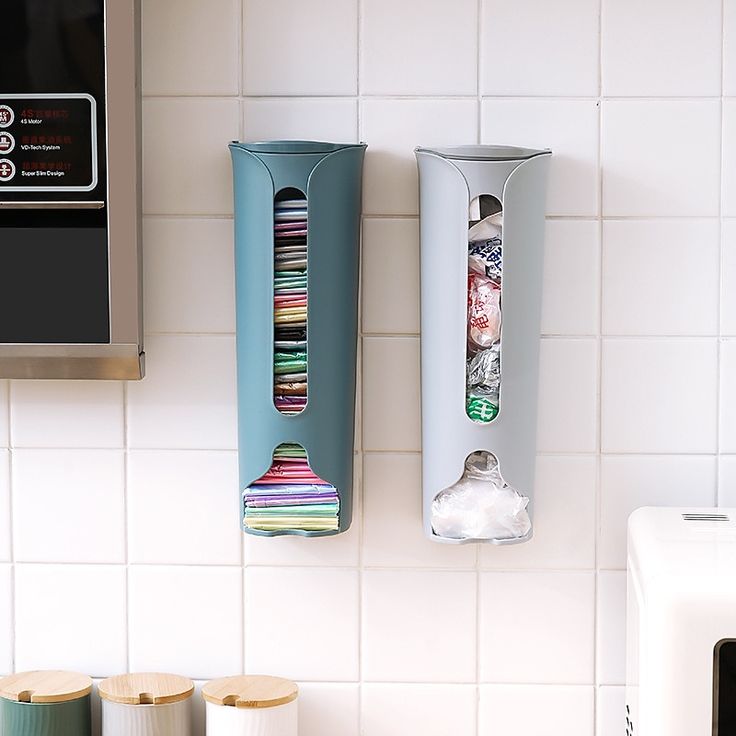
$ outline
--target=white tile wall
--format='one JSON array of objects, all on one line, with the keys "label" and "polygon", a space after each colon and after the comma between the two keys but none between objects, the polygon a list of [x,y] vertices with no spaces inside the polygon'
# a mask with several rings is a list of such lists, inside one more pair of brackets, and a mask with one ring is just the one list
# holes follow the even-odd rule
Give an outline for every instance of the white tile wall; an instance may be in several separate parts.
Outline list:
[{"label": "white tile wall", "polygon": [[576,686],[501,686],[484,686],[480,687],[479,730],[480,734],[512,733],[516,736],[587,736],[594,731],[594,695],[592,687]]},{"label": "white tile wall", "polygon": [[475,636],[476,626],[476,575],[472,572],[397,570],[370,570],[363,574],[363,610],[361,650],[363,680],[397,682],[471,682],[475,680],[477,649]]},{"label": "white tile wall", "polygon": [[199,679],[207,679],[242,670],[242,650],[242,575],[239,567],[200,566],[196,567],[171,567],[142,565],[131,568],[129,575],[129,660],[131,671],[157,672],[164,671],[182,672]]},{"label": "white tile wall", "polygon": [[480,579],[479,676],[481,682],[494,683],[585,684],[592,681],[594,654],[594,597],[595,577],[592,573],[556,572],[482,573]]},{"label": "white tile wall", "polygon": [[[37,667],[75,667],[100,677],[133,668],[178,670],[198,678],[257,670],[298,678],[302,689],[301,736],[377,736],[512,733],[516,736],[610,736],[622,732],[623,595],[626,515],[642,504],[736,505],[736,340],[736,84],[736,9],[720,1],[650,0],[456,0],[354,0],[275,3],[270,0],[144,0],[143,58],[146,317],[148,376],[141,384],[0,381],[0,672]],[[362,320],[362,454],[356,455],[356,517],[350,533],[333,539],[241,539],[237,521],[231,173],[226,142],[239,137],[365,140],[370,144],[365,173]],[[483,141],[553,148],[548,204],[535,536],[528,545],[503,548],[448,547],[425,541],[420,528],[419,285],[415,146]],[[202,707],[198,701],[195,736],[203,736]]]},{"label": "white tile wall", "polygon": [[718,96],[721,92],[721,1],[717,0],[702,0],[698,7],[698,13],[693,14],[687,4],[665,0],[602,0],[602,72],[603,94],[611,96]]},{"label": "white tile wall", "polygon": [[363,736],[404,736],[410,733],[420,733],[424,736],[444,736],[451,733],[463,734],[476,733],[476,687],[465,685],[407,684],[393,684],[368,684],[364,686],[362,704]]},{"label": "white tile wall", "polygon": [[18,562],[101,563],[124,563],[125,556],[124,453],[116,450],[16,450],[13,454],[13,522],[14,556]]}]

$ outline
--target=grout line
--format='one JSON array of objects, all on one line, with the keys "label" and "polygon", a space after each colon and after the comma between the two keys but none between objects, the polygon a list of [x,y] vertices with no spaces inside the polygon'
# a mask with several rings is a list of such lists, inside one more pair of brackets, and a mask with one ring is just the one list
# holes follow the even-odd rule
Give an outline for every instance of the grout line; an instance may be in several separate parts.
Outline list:
[{"label": "grout line", "polygon": [[[142,101],[174,101],[178,100],[193,102],[231,101],[241,99],[250,101],[301,100],[354,100],[358,98],[374,100],[476,100],[478,95],[470,94],[393,94],[387,93],[331,94],[286,94],[282,93],[251,95],[237,93],[229,94],[185,93],[172,94],[158,93],[142,95]],[[533,100],[564,101],[589,101],[598,100],[618,102],[645,103],[674,102],[704,102],[721,100],[721,95],[605,95],[601,94],[591,95],[568,95],[534,94],[505,95],[480,94],[481,100],[507,101]],[[733,95],[723,95],[727,99],[735,99]]]},{"label": "grout line", "polygon": [[[241,584],[239,601],[240,611],[240,650],[239,654],[241,666],[241,672],[245,675],[245,665],[247,657],[246,610],[246,581],[247,563],[245,550],[246,546],[246,536],[240,528],[241,520],[241,490],[238,484],[237,491],[237,503],[238,515],[237,520],[240,537],[239,551],[240,555],[240,584]],[[240,114],[239,119],[240,141],[246,140],[247,130],[245,111],[246,107],[245,96],[246,75],[245,70],[245,32],[246,16],[245,4],[248,0],[240,0],[240,15],[241,19],[240,30],[239,63],[241,78]],[[238,451],[237,445],[235,451],[237,457]]]},{"label": "grout line", "polygon": [[129,471],[129,437],[128,414],[128,382],[123,382],[123,419],[124,451],[123,476],[123,519],[125,574],[125,643],[126,671],[130,672],[130,567],[129,544],[129,514],[128,493]]},{"label": "grout line", "polygon": [[[407,565],[403,563],[374,565],[366,564],[360,560],[354,564],[303,564],[259,563],[249,564],[247,568],[290,570],[369,571],[436,573],[456,572],[473,573],[477,570],[483,573],[495,573],[509,575],[523,574],[527,575],[544,574],[555,575],[596,575],[596,570],[591,567],[549,567],[504,567],[484,566],[482,561],[477,569],[475,561],[464,565],[433,566]],[[127,565],[123,562],[59,561],[16,561],[14,565],[26,568],[42,567],[113,568],[165,568],[210,570],[237,570],[241,567],[239,563],[212,563],[132,562]],[[492,547],[490,543],[485,545],[477,544],[477,547]],[[600,568],[615,571],[620,568]]]},{"label": "grout line", "polygon": [[[363,615],[365,592],[363,542],[365,534],[365,517],[364,462],[365,456],[363,452],[365,432],[363,390],[363,364],[364,357],[363,344],[364,314],[363,310],[364,286],[364,224],[363,209],[361,205],[360,252],[359,268],[358,337],[358,352],[359,362],[356,366],[356,402],[359,407],[359,427],[360,439],[360,450],[355,467],[359,467],[358,477],[352,480],[358,491],[358,503],[353,502],[353,515],[358,505],[360,516],[358,523],[358,606],[357,677],[359,683],[357,696],[358,700],[358,731],[361,735],[364,730],[363,667],[363,631],[365,623]],[[356,0],[357,21],[356,26],[357,59],[356,80],[357,104],[357,141],[364,141],[364,108],[362,100],[363,81],[362,76],[363,57],[362,40],[363,36],[364,8],[363,0]],[[363,201],[365,196],[363,189]]]},{"label": "grout line", "polygon": [[6,410],[6,425],[8,436],[8,447],[7,451],[8,463],[7,475],[8,491],[8,538],[10,550],[10,593],[11,597],[10,616],[10,634],[11,672],[16,672],[17,652],[17,646],[16,623],[17,619],[16,572],[16,558],[14,524],[14,478],[13,469],[14,459],[13,450],[11,381],[5,381],[7,401]]},{"label": "grout line", "polygon": [[[602,98],[603,88],[603,8],[605,0],[599,0],[598,11],[598,136],[597,165],[598,188],[597,195],[598,217],[598,291],[597,384],[596,404],[597,416],[597,446],[594,512],[595,525],[593,550],[596,573],[593,578],[593,634],[592,646],[593,662],[592,677],[595,689],[598,679],[598,628],[599,624],[598,605],[600,591],[598,566],[602,500],[601,469],[603,414],[603,350],[604,266],[603,217],[604,200],[603,177],[603,138],[604,122]],[[598,728],[598,700],[594,688],[593,701],[593,732],[597,734]]]},{"label": "grout line", "polygon": [[720,80],[721,90],[720,108],[721,117],[719,149],[719,193],[718,212],[719,216],[718,235],[718,329],[719,339],[717,343],[716,404],[716,444],[717,458],[715,472],[715,503],[717,507],[721,505],[721,458],[722,440],[721,435],[722,393],[721,386],[722,382],[723,360],[722,352],[723,342],[723,305],[724,285],[723,262],[724,253],[723,242],[724,230],[723,226],[724,166],[725,108],[724,97],[725,67],[725,18],[726,0],[721,0],[721,49]]}]

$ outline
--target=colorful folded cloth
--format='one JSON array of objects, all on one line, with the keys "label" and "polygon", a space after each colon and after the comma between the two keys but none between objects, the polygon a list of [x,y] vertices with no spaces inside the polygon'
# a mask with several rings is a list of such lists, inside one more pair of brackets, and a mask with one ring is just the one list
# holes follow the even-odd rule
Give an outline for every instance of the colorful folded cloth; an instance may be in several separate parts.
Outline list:
[{"label": "colorful folded cloth", "polygon": [[274,405],[279,412],[289,415],[298,414],[307,407],[307,352],[306,331],[308,311],[307,278],[307,239],[308,233],[307,202],[303,197],[275,202],[274,218]]},{"label": "colorful folded cloth", "polygon": [[245,527],[258,531],[296,531],[315,532],[336,531],[339,527],[339,495],[336,488],[316,476],[310,468],[305,450],[299,444],[281,444],[276,448],[272,465],[268,472],[243,492],[243,515]]}]

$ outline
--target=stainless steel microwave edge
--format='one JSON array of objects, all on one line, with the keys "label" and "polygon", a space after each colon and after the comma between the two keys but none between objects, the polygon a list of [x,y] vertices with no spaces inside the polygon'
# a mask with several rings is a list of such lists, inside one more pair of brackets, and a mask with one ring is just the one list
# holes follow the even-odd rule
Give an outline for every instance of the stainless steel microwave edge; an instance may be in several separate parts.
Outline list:
[{"label": "stainless steel microwave edge", "polygon": [[[141,226],[140,0],[3,0],[6,33],[0,32],[0,45],[4,42],[5,76],[0,69],[0,108],[8,110],[5,127],[0,114],[0,168],[5,160],[4,174],[0,170],[0,378],[137,380],[144,376]],[[33,123],[44,131],[43,115],[57,116],[67,115],[68,136],[62,136],[63,122],[46,125],[52,136],[34,134]],[[37,141],[50,141],[61,151],[54,154],[27,152],[43,148]],[[88,110],[87,103],[93,108],[91,123],[79,112]],[[5,137],[7,156],[3,155],[3,129],[8,133]],[[65,175],[72,186],[58,186]],[[91,100],[77,106],[78,98]],[[75,129],[75,120],[84,121]]]}]

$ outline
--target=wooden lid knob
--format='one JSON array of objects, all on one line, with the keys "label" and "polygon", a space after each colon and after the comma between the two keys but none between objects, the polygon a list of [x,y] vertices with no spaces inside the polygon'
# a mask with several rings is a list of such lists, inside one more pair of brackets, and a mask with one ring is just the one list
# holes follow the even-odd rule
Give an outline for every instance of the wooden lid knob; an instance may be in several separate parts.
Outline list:
[{"label": "wooden lid knob", "polygon": [[31,671],[8,676],[0,680],[0,697],[11,701],[31,703],[57,703],[73,701],[89,695],[92,689],[92,681],[90,677],[77,673],[62,671]]},{"label": "wooden lid knob", "polygon": [[178,702],[188,699],[194,691],[194,683],[188,678],[176,675],[157,673],[132,673],[107,678],[100,683],[98,689],[101,698],[112,702],[131,705],[160,705]]},{"label": "wooden lid knob", "polygon": [[293,682],[286,679],[268,676],[235,676],[210,681],[203,687],[202,692],[205,701],[216,705],[231,706],[242,708],[268,708],[287,704],[295,700],[298,695],[298,686]]}]

